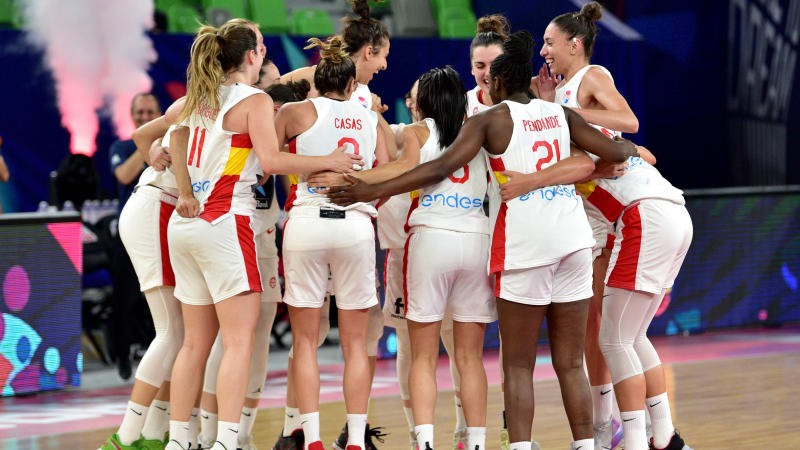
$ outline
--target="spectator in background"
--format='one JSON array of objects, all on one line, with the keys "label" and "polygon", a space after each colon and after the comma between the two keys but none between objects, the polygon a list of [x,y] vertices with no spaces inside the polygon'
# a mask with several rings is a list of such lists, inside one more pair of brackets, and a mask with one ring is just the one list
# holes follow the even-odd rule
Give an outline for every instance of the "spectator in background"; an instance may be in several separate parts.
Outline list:
[{"label": "spectator in background", "polygon": [[[10,176],[10,172],[2,156],[2,139],[0,136],[0,182],[5,183],[9,180]],[[2,213],[2,205],[0,205],[0,213]]]},{"label": "spectator in background", "polygon": [[259,73],[259,78],[255,86],[259,89],[264,90],[271,85],[280,83],[280,79],[281,75],[279,70],[273,61],[265,57]]},{"label": "spectator in background", "polygon": [[[147,311],[145,300],[141,295],[137,277],[129,257],[119,236],[114,231],[111,249],[111,266],[114,294],[110,329],[112,358],[116,360],[119,376],[127,381],[132,375],[130,356],[130,348],[137,334],[141,333],[141,325],[131,318],[143,311]],[[114,141],[109,151],[111,169],[117,181],[117,191],[119,199],[119,214],[132,193],[145,166],[144,158],[136,150],[136,146],[132,139],[121,141]],[[132,119],[137,128],[161,115],[161,109],[156,97],[148,92],[134,96],[131,109]]]}]

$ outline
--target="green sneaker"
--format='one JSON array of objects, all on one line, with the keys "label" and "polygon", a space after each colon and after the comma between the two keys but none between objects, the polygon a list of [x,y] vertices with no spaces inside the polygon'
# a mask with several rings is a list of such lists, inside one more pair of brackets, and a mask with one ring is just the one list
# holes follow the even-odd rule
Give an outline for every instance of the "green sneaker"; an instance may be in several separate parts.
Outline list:
[{"label": "green sneaker", "polygon": [[118,433],[113,433],[107,440],[98,450],[139,450],[136,446],[137,441],[130,445],[125,445],[121,443],[117,434]]},{"label": "green sneaker", "polygon": [[507,429],[503,428],[502,430],[501,428],[500,439],[500,449],[503,450],[509,450],[510,448],[510,441],[509,434]]},{"label": "green sneaker", "polygon": [[151,439],[149,440],[142,437],[133,444],[137,450],[164,450],[169,440],[162,441],[157,439]]}]

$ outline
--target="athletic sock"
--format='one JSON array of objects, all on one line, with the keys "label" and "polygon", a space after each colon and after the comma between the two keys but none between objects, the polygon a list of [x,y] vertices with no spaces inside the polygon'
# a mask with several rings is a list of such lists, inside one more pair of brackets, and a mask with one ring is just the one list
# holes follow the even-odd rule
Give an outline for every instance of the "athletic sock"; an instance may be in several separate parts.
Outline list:
[{"label": "athletic sock", "polygon": [[170,441],[174,441],[180,445],[184,449],[188,450],[190,445],[189,438],[189,421],[185,422],[172,420],[171,419],[169,427],[170,437]]},{"label": "athletic sock", "polygon": [[304,435],[305,450],[308,450],[309,445],[320,440],[320,416],[319,411],[300,415],[300,418]]},{"label": "athletic sock", "polygon": [[[502,411],[503,425],[502,429],[507,429],[506,411],[504,410]],[[503,397],[503,395],[501,392],[501,397]]]},{"label": "athletic sock", "polygon": [[201,425],[201,429],[204,440],[214,442],[217,434],[218,426],[218,415],[201,409],[200,414]]},{"label": "athletic sock", "polygon": [[144,424],[148,407],[143,405],[138,404],[132,401],[129,401],[121,424],[117,434],[121,443],[125,445],[130,445],[140,437],[140,433]]},{"label": "athletic sock", "polygon": [[238,436],[240,430],[239,423],[220,421],[218,423],[218,428],[215,445],[220,444],[227,450],[234,450],[237,448]]},{"label": "athletic sock", "polygon": [[625,450],[648,450],[648,446],[646,434],[645,415],[644,410],[626,411],[621,412],[622,423],[625,440]]},{"label": "athletic sock", "polygon": [[347,414],[348,439],[346,448],[350,448],[351,445],[356,446],[363,450],[365,446],[365,442],[364,435],[367,423],[367,414]]},{"label": "athletic sock", "polygon": [[189,420],[189,439],[191,444],[194,445],[198,444],[198,440],[200,429],[199,408],[193,408]]},{"label": "athletic sock", "polygon": [[404,406],[404,413],[409,427],[409,431],[413,433],[414,431],[415,426],[413,416],[413,411],[411,408],[407,407]]},{"label": "athletic sock", "polygon": [[414,429],[417,441],[417,445],[420,450],[431,450],[435,448],[433,440],[434,432],[434,424],[424,424],[422,425],[416,425]]},{"label": "athletic sock", "polygon": [[593,437],[588,439],[584,439],[571,442],[571,450],[594,450],[594,441]]},{"label": "athletic sock", "polygon": [[653,436],[653,444],[655,448],[665,448],[669,443],[674,433],[674,427],[672,421],[669,400],[666,392],[646,399],[646,405],[651,419]]},{"label": "athletic sock", "polygon": [[454,396],[455,409],[456,413],[456,423],[455,430],[458,431],[465,429],[467,425],[461,401],[459,397]]},{"label": "athletic sock", "polygon": [[148,440],[163,440],[166,432],[169,426],[169,401],[153,400],[148,410],[147,416],[143,427],[141,433],[144,438]]},{"label": "athletic sock", "polygon": [[531,450],[532,448],[532,443],[529,441],[524,441],[520,442],[510,443],[510,450]]},{"label": "athletic sock", "polygon": [[298,408],[287,407],[285,407],[285,412],[283,434],[284,437],[287,437],[291,435],[293,431],[302,428],[301,423],[300,413]]},{"label": "athletic sock", "polygon": [[253,408],[243,407],[240,420],[239,427],[239,434],[243,437],[251,435],[253,427],[257,414],[257,408]]},{"label": "athletic sock", "polygon": [[486,442],[486,427],[467,427],[467,443],[468,441],[467,450],[486,450],[485,440]]},{"label": "athletic sock", "polygon": [[593,412],[593,418],[594,426],[596,427],[604,425],[611,421],[612,408],[614,395],[613,390],[613,384],[610,383],[602,385],[590,387],[592,400]]}]

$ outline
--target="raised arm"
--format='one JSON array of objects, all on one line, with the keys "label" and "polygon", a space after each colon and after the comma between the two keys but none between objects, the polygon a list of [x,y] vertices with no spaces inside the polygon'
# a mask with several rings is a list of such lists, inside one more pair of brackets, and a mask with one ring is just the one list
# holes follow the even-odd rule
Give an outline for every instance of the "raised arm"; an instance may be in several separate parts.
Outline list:
[{"label": "raised arm", "polygon": [[592,109],[580,108],[575,111],[588,122],[626,133],[638,133],[639,125],[638,120],[625,99],[617,90],[612,79],[600,70],[593,68],[586,73],[581,84],[581,93],[590,95],[605,109]]},{"label": "raised arm", "polygon": [[314,84],[314,75],[316,66],[311,66],[309,67],[303,67],[287,73],[281,76],[280,81],[283,85],[293,80],[295,82],[305,79],[310,83],[311,88],[308,94],[307,98],[314,98],[319,97],[319,93]]},{"label": "raised arm", "polygon": [[459,168],[467,164],[477,155],[485,141],[487,126],[491,118],[484,114],[480,114],[467,120],[456,139],[448,148],[445,155],[416,167],[400,176],[377,184],[371,184],[355,179],[353,184],[349,186],[332,187],[328,196],[335,203],[341,205],[370,201],[377,198],[388,197],[431,185],[443,180]]},{"label": "raised arm", "polygon": [[614,140],[610,139],[598,130],[590,125],[574,110],[564,107],[564,109],[570,130],[570,136],[577,146],[589,152],[594,154],[607,161],[620,163],[625,161],[629,156],[638,156],[635,145],[629,141],[624,139],[620,140]]}]

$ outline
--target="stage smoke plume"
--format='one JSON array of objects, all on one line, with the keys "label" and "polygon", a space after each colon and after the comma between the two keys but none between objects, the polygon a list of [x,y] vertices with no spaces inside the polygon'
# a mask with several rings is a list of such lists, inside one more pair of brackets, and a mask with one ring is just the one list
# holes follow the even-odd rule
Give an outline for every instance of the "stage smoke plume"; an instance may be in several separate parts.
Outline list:
[{"label": "stage smoke plume", "polygon": [[29,40],[44,51],[45,61],[53,73],[63,125],[71,134],[71,152],[93,155],[96,149],[95,140],[99,127],[97,111],[103,107],[109,112],[118,136],[127,140],[135,129],[130,116],[130,102],[137,93],[150,91],[152,83],[147,73],[148,66],[157,58],[146,30],[153,26],[153,0],[23,0],[22,5],[26,20]]}]

